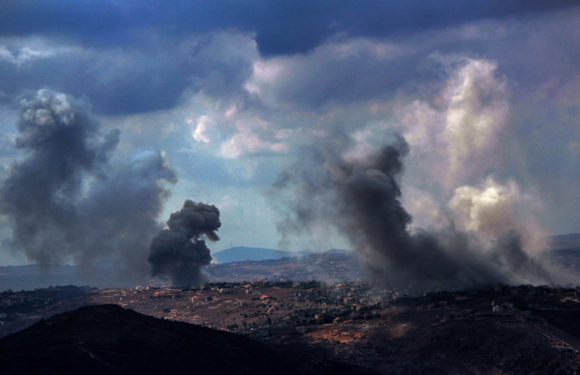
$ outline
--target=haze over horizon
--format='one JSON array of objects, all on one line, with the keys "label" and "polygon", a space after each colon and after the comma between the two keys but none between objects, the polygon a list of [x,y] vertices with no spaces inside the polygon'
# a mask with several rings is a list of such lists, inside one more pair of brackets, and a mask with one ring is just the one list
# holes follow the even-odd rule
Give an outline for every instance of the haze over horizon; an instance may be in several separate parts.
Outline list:
[{"label": "haze over horizon", "polygon": [[[399,168],[394,168],[394,188],[412,221],[400,220],[414,233],[426,229],[440,233],[453,227],[487,249],[507,229],[517,232],[530,255],[544,248],[546,235],[580,232],[580,47],[580,5],[573,1],[481,1],[478,6],[460,1],[370,1],[366,5],[317,1],[144,1],[0,1],[0,178],[4,200],[0,217],[0,265],[30,263],[30,259],[46,259],[42,242],[29,241],[26,258],[16,237],[26,238],[24,224],[13,230],[22,214],[40,216],[71,229],[65,234],[51,237],[53,248],[71,247],[53,259],[73,259],[80,264],[99,257],[99,249],[146,247],[167,221],[189,199],[218,207],[220,241],[210,244],[212,252],[239,245],[299,251],[351,247],[361,239],[349,237],[351,222],[331,222],[328,213],[353,213],[337,206],[337,197],[344,197],[341,172],[347,168],[391,171],[393,167],[373,164],[376,151],[402,137],[408,145]],[[43,187],[14,193],[10,186],[31,186],[26,173],[50,170],[49,149],[52,156],[62,154],[73,176],[46,180],[60,183],[45,203]],[[74,123],[73,143],[43,143],[51,120],[65,125]],[[146,258],[138,266],[128,255],[125,261],[137,269],[146,269]],[[307,189],[291,181],[298,176],[312,185]],[[326,186],[328,191],[312,191],[311,186]],[[77,145],[72,155],[63,151],[72,144]],[[63,199],[74,190],[74,200]],[[38,207],[29,208],[30,196]]]}]

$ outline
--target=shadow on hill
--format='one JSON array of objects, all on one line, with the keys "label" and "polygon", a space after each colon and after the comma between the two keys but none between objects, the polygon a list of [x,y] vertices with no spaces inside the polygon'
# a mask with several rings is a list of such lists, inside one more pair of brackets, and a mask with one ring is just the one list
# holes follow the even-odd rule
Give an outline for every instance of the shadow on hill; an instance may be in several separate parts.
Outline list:
[{"label": "shadow on hill", "polygon": [[181,372],[216,374],[361,374],[368,372],[309,355],[266,345],[242,336],[189,324],[152,318],[116,305],[99,305],[85,307],[44,320],[24,330],[0,340],[0,359],[3,374],[135,374]]}]

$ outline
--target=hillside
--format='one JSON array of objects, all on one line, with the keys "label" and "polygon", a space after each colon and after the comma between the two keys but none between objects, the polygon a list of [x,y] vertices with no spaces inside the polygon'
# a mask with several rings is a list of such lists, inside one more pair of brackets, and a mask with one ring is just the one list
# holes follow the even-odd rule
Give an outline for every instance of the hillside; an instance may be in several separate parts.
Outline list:
[{"label": "hillside", "polygon": [[22,266],[0,266],[0,292],[7,289],[20,290],[29,290],[39,288],[47,287],[51,285],[82,285],[83,283],[78,276],[76,267],[71,265],[58,265],[52,266],[47,270],[42,270],[39,265],[24,265]]},{"label": "hillside", "polygon": [[125,309],[117,305],[96,305],[82,308],[43,320],[20,332],[0,339],[0,360],[3,374],[141,374],[180,372],[211,374],[331,374],[338,373],[355,374],[371,373],[345,365],[287,350],[282,351],[274,347],[243,336],[180,322],[158,319]]},{"label": "hillside", "polygon": [[[360,373],[357,367],[349,368],[336,363],[345,363],[383,374],[550,374],[575,375],[580,369],[580,288],[568,288],[496,285],[481,289],[450,292],[437,292],[411,297],[397,290],[375,290],[368,283],[272,282],[216,283],[197,288],[160,288],[77,290],[73,287],[0,294],[0,313],[3,305],[9,308],[0,329],[0,336],[14,332],[13,328],[34,320],[38,323],[23,331],[0,339],[0,358],[3,374],[26,373],[161,373],[184,372],[215,374],[232,373],[259,374]],[[86,304],[99,305],[55,316],[49,317]],[[113,303],[135,311],[121,309]]]},{"label": "hillside", "polygon": [[[290,280],[301,281],[305,280],[344,281],[365,279],[365,274],[355,253],[342,250],[332,250],[314,253],[293,253],[275,249],[246,247],[233,247],[213,254],[218,263],[205,267],[205,271],[210,281]],[[38,265],[28,265],[26,266],[0,266],[0,292],[6,290],[27,290],[55,285],[89,285],[102,288],[109,287],[132,287],[136,285],[122,285],[105,277],[97,282],[87,282],[78,277],[76,266],[52,266],[48,273],[42,271]],[[580,242],[580,233],[550,237],[552,250],[546,253],[546,257],[573,272],[580,273]],[[115,265],[103,264],[99,268],[104,273]]]},{"label": "hillside", "polygon": [[331,250],[324,252],[316,253],[295,257],[290,257],[257,261],[248,261],[210,265],[206,270],[211,281],[232,281],[230,282],[265,280],[275,281],[282,280],[304,281],[313,280],[339,282],[365,279],[365,275],[358,259],[353,253],[342,250]]},{"label": "hillside", "polygon": [[223,250],[212,254],[212,258],[220,264],[233,262],[250,261],[257,261],[273,259],[279,259],[293,256],[291,252],[267,248],[247,247],[239,246]]},{"label": "hillside", "polygon": [[580,233],[571,233],[569,234],[565,234],[561,235],[551,236],[549,241],[551,249],[576,249],[580,250]]}]

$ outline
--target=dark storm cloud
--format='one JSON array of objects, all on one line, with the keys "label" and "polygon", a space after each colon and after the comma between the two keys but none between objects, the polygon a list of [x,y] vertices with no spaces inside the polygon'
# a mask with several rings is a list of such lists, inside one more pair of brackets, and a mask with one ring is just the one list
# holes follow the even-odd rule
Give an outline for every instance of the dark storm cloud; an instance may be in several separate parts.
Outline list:
[{"label": "dark storm cloud", "polygon": [[160,228],[156,220],[168,191],[161,185],[161,181],[176,182],[176,175],[165,163],[161,154],[155,150],[142,150],[126,161],[111,162],[111,156],[119,141],[120,131],[112,130],[103,134],[82,104],[64,94],[48,90],[42,90],[19,99],[21,108],[16,145],[24,154],[23,159],[11,165],[6,177],[0,184],[0,207],[12,229],[11,247],[18,252],[23,252],[28,258],[46,267],[71,261],[83,268],[83,277],[94,282],[104,282],[93,267],[100,261],[113,260],[116,272],[108,282],[116,281],[130,283],[143,280],[148,270],[146,255],[149,241]]},{"label": "dark storm cloud", "polygon": [[[337,38],[317,47],[308,53],[289,56],[280,56],[260,60],[246,86],[251,93],[255,94],[264,102],[275,107],[312,110],[325,110],[334,106],[342,106],[366,100],[388,101],[395,96],[420,98],[429,101],[437,91],[443,77],[453,68],[451,61],[458,60],[458,56],[487,59],[498,63],[498,73],[510,80],[515,100],[524,100],[528,109],[536,110],[547,107],[543,105],[531,106],[527,103],[540,87],[549,88],[547,94],[570,83],[570,77],[577,74],[578,48],[574,48],[580,40],[576,25],[580,7],[563,11],[525,17],[475,22],[465,26],[406,34],[384,39],[361,38],[347,39]],[[525,133],[530,133],[524,125]]]},{"label": "dark storm cloud", "polygon": [[265,102],[276,107],[290,107],[298,109],[317,110],[326,106],[341,105],[377,98],[384,100],[390,98],[403,87],[415,87],[422,83],[431,82],[438,77],[434,70],[425,69],[424,65],[431,51],[408,51],[398,46],[371,42],[358,39],[344,42],[330,43],[316,49],[309,54],[262,61],[264,68],[274,71],[273,77],[267,73],[262,79],[259,69],[255,71],[246,86],[250,92],[255,93]]},{"label": "dark storm cloud", "polygon": [[202,267],[209,264],[212,258],[209,249],[202,238],[204,237],[212,241],[220,240],[216,232],[221,225],[219,217],[219,210],[214,206],[187,200],[180,211],[172,213],[167,223],[168,228],[161,231],[151,242],[151,251],[148,259],[152,267],[152,276],[169,276],[174,286],[186,286],[199,285],[203,280]]},{"label": "dark storm cloud", "polygon": [[363,255],[369,274],[377,284],[389,287],[400,287],[415,291],[443,288],[457,288],[476,287],[496,283],[519,283],[523,281],[541,283],[553,282],[556,278],[523,251],[518,233],[510,230],[500,235],[492,249],[484,249],[471,235],[451,228],[438,232],[419,231],[413,234],[408,229],[412,219],[401,203],[400,179],[403,169],[403,158],[410,150],[404,138],[397,136],[395,142],[362,158],[345,157],[350,145],[347,137],[327,143],[310,153],[304,151],[303,158],[297,164],[283,174],[274,189],[291,194],[283,201],[291,208],[291,214],[278,226],[284,235],[293,232],[308,232],[321,223],[332,225],[350,241],[353,247]]},{"label": "dark storm cloud", "polygon": [[34,90],[40,87],[49,87],[55,90],[67,92],[78,97],[88,97],[97,112],[111,114],[117,114],[143,112],[172,107],[188,84],[188,78],[184,79],[187,69],[176,60],[163,55],[148,56],[142,53],[132,53],[132,51],[95,53],[79,50],[72,50],[18,64],[0,60],[0,81],[8,99],[28,90]]},{"label": "dark storm cloud", "polygon": [[540,0],[490,0],[473,3],[460,0],[448,0],[435,2],[420,0],[401,0],[353,2],[322,0],[316,1],[302,0],[289,2],[281,0],[263,1],[252,0],[178,1],[167,2],[147,1],[87,1],[59,0],[39,2],[32,0],[3,0],[0,4],[0,34],[9,35],[52,34],[94,45],[114,44],[121,45],[135,43],[138,38],[133,31],[148,27],[163,29],[177,34],[185,32],[201,32],[231,29],[250,32],[255,32],[260,51],[266,55],[284,54],[308,51],[338,33],[354,36],[382,37],[402,32],[407,32],[451,26],[480,19],[513,16],[562,8],[577,5],[573,0],[544,1]]},{"label": "dark storm cloud", "polygon": [[156,38],[155,33],[145,33],[143,44],[121,48],[106,47],[100,48],[83,48],[76,45],[60,44],[47,38],[41,45],[37,40],[26,41],[12,40],[6,42],[5,57],[0,52],[0,84],[7,100],[26,90],[35,90],[43,86],[79,97],[87,97],[96,112],[104,114],[123,114],[147,112],[171,108],[175,106],[186,89],[197,92],[201,91],[210,96],[222,98],[239,93],[243,81],[251,74],[251,58],[244,55],[253,52],[254,46],[251,40],[243,36],[225,33],[191,37],[185,41],[179,38]]},{"label": "dark storm cloud", "polygon": [[[30,90],[46,87],[89,99],[96,113],[121,115],[173,108],[186,92],[202,92],[219,100],[244,93],[243,86],[252,73],[252,64],[258,57],[258,51],[267,56],[310,52],[334,36],[379,38],[408,36],[414,33],[490,18],[541,12],[573,5],[571,1],[489,1],[472,4],[456,0],[435,3],[424,1],[371,1],[364,4],[324,1],[174,1],[169,4],[152,1],[11,1],[0,1],[0,37],[4,38],[0,43],[0,69],[0,82],[5,100]],[[306,66],[294,66],[286,81],[274,82],[268,89],[274,99],[311,109],[327,104],[342,103],[394,92],[403,85],[426,78],[427,70],[418,68],[418,64],[437,47],[445,52],[446,43],[460,43],[464,50],[479,53],[477,46],[467,45],[456,37],[451,40],[435,42],[420,52],[385,61],[363,52],[342,59],[324,51],[307,55]],[[42,51],[24,50],[35,41]]]},{"label": "dark storm cloud", "polygon": [[14,141],[7,135],[3,133],[0,133],[0,157],[10,156],[14,156],[15,155],[14,146]]}]

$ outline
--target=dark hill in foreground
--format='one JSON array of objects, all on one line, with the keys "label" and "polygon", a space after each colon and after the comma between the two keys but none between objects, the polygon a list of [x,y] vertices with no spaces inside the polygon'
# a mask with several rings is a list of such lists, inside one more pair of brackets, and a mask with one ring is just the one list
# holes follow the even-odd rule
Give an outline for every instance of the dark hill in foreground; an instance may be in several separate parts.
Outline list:
[{"label": "dark hill in foreground", "polygon": [[[249,283],[215,283],[196,288],[83,289],[75,291],[75,287],[61,287],[31,291],[0,293],[0,336],[0,373],[69,373],[83,366],[77,373],[113,373],[117,370],[129,373],[228,373],[330,373],[357,372],[333,363],[345,363],[385,374],[522,374],[577,375],[580,369],[580,288],[560,288],[552,286],[509,286],[497,285],[482,289],[450,292],[435,292],[413,297],[396,290],[375,290],[366,282],[333,283],[307,282],[259,282]],[[80,310],[42,320],[81,305],[115,303],[147,315],[172,321],[150,318],[109,305]],[[32,322],[39,322],[27,330],[8,336],[9,332]],[[218,331],[174,321],[185,322],[222,330]]]},{"label": "dark hill in foreground", "polygon": [[3,374],[140,374],[181,372],[207,374],[327,374],[344,373],[357,374],[368,373],[343,365],[286,350],[278,349],[242,336],[194,325],[149,317],[116,305],[100,305],[85,307],[44,320],[22,331],[0,340],[0,359]]}]

